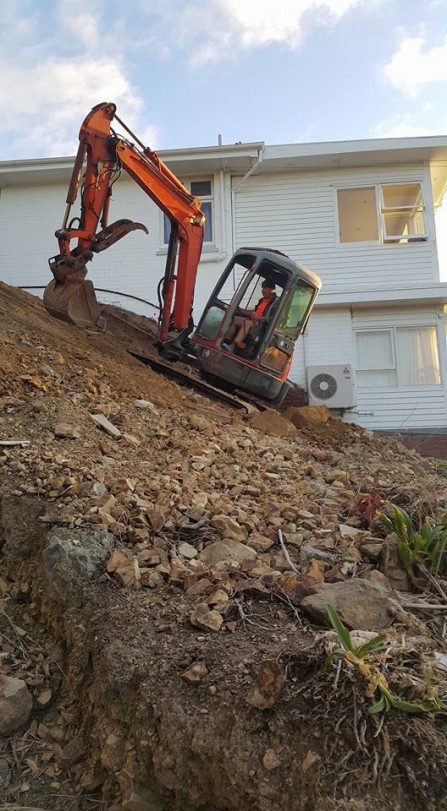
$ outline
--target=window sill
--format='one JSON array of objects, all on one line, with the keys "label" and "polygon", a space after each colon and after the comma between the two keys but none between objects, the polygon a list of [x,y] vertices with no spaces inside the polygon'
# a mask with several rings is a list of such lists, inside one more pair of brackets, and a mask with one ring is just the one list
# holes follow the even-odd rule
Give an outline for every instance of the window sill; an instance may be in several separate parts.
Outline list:
[{"label": "window sill", "polygon": [[380,385],[368,386],[356,384],[356,390],[367,393],[373,390],[382,393],[392,393],[401,392],[405,390],[409,392],[414,392],[415,389],[420,390],[433,390],[440,391],[444,385],[441,382],[439,383],[409,384],[396,385],[390,386]]},{"label": "window sill", "polygon": [[[220,252],[219,248],[214,245],[209,244],[203,245],[202,250],[202,256],[205,254],[214,254]],[[163,247],[156,250],[156,255],[167,255],[168,251],[168,247]]]},{"label": "window sill", "polygon": [[[226,258],[226,251],[221,251],[217,246],[213,245],[207,245],[202,248],[200,262],[214,262],[219,261]],[[161,248],[156,251],[156,256],[166,256],[168,252],[167,248]]]},{"label": "window sill", "polygon": [[388,247],[392,245],[398,245],[401,247],[404,245],[408,245],[416,243],[429,243],[429,236],[420,236],[422,237],[405,238],[406,241],[400,243],[399,238],[389,238],[381,241],[379,240],[375,241],[367,240],[369,241],[338,242],[336,247],[343,249],[352,249],[356,247],[360,249],[372,247]]},{"label": "window sill", "polygon": [[401,245],[405,244],[416,243],[424,243],[428,242],[428,236],[421,236],[419,237],[396,237],[394,238],[390,237],[383,240],[382,244],[386,245],[395,244]]}]

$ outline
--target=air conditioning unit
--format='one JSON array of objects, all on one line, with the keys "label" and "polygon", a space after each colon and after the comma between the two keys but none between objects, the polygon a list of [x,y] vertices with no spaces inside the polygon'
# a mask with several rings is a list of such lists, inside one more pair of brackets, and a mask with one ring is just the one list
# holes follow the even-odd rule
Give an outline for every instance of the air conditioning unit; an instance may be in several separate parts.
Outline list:
[{"label": "air conditioning unit", "polygon": [[351,408],[356,405],[356,401],[352,366],[348,364],[341,364],[339,365],[311,366],[307,368],[307,380],[309,403],[311,405],[325,405],[329,408],[334,409],[338,409]]}]

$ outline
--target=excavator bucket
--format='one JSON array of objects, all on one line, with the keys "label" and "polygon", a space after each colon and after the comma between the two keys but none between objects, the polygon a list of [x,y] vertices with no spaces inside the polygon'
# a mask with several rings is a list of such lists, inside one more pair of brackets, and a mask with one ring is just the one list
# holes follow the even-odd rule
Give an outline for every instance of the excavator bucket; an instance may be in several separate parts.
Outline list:
[{"label": "excavator bucket", "polygon": [[59,319],[80,327],[104,331],[106,326],[106,320],[100,314],[93,283],[88,280],[73,278],[60,283],[55,279],[49,283],[45,290],[43,298],[44,305],[50,314]]},{"label": "excavator bucket", "polygon": [[[100,315],[94,287],[91,281],[85,279],[87,272],[86,264],[92,259],[95,253],[99,253],[106,249],[134,230],[143,230],[147,235],[148,231],[144,224],[125,219],[121,219],[99,231],[92,242],[91,250],[76,248],[73,254],[69,255],[65,252],[49,259],[49,266],[54,276],[54,280],[49,283],[44,292],[43,301],[48,312],[59,319],[80,327],[104,331],[106,326],[105,318]],[[60,242],[67,243],[69,232],[62,230],[55,232]]]}]

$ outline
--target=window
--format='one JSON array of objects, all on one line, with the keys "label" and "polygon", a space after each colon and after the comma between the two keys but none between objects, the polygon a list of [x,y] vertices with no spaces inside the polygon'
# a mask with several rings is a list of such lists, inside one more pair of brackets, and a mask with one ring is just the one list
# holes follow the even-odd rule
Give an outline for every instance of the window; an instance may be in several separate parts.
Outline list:
[{"label": "window", "polygon": [[422,327],[396,327],[384,329],[357,331],[355,335],[356,355],[356,378],[358,386],[371,387],[434,385],[441,383],[436,330],[434,326]]},{"label": "window", "polygon": [[[213,181],[210,179],[203,179],[205,180],[183,181],[191,194],[199,198],[201,202],[201,207],[206,219],[204,230],[204,243],[214,243],[214,225],[213,218],[214,210]],[[166,246],[169,242],[170,228],[170,219],[164,214],[163,221],[163,241]]]},{"label": "window", "polygon": [[303,325],[308,314],[310,305],[315,295],[315,290],[305,282],[303,280],[295,290],[285,309],[282,314],[280,322],[277,327],[278,332],[296,341],[303,328]]},{"label": "window", "polygon": [[363,242],[368,241],[387,243],[404,243],[426,241],[425,219],[421,183],[406,183],[342,189],[337,189],[337,200],[339,224],[339,238],[341,243]]},{"label": "window", "polygon": [[379,236],[377,218],[376,191],[374,186],[369,188],[339,189],[337,193],[339,222],[340,242],[378,241]]}]

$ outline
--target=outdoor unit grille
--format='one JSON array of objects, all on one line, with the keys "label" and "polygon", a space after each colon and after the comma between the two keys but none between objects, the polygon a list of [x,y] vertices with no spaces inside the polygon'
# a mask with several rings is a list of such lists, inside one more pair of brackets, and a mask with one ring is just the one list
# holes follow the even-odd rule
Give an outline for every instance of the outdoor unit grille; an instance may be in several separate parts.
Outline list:
[{"label": "outdoor unit grille", "polygon": [[348,364],[316,366],[307,367],[307,380],[309,403],[311,405],[325,405],[329,408],[334,409],[352,408],[356,403],[354,383],[352,366]]}]

